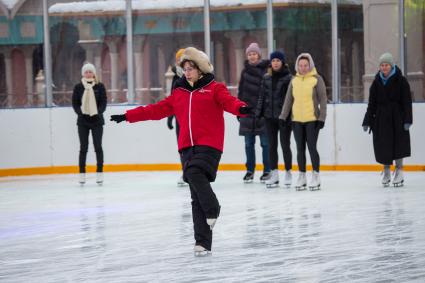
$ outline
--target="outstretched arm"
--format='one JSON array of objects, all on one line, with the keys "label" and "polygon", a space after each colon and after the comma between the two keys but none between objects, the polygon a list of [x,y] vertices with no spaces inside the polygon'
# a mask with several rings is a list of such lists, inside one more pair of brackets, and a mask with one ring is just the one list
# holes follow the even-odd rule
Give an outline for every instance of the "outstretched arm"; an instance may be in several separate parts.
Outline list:
[{"label": "outstretched arm", "polygon": [[111,115],[111,121],[115,121],[118,123],[125,120],[131,123],[148,120],[159,120],[174,114],[173,106],[173,102],[174,96],[172,95],[157,103],[144,106],[140,106],[131,110],[127,110],[125,114],[119,115]]},{"label": "outstretched arm", "polygon": [[246,116],[244,115],[248,113],[243,113],[240,110],[240,108],[247,107],[246,103],[231,95],[226,86],[220,83],[218,83],[215,90],[215,98],[217,102],[221,105],[222,105],[223,109],[228,112],[238,116]]}]

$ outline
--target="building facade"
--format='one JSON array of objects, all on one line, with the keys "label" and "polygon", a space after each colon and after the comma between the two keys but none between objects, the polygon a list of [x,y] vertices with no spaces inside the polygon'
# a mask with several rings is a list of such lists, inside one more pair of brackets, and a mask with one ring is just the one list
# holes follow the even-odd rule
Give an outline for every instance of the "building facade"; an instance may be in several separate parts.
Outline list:
[{"label": "building facade", "polygon": [[[52,92],[53,106],[70,106],[73,86],[81,79],[80,68],[85,61],[96,64],[98,78],[107,86],[109,103],[128,103],[127,33],[125,1],[48,1],[48,26],[51,50],[50,54],[44,54],[43,9],[41,0],[0,0],[0,108],[27,107],[42,107],[46,106],[44,59],[48,55],[52,63]],[[312,54],[318,70],[324,77],[328,90],[329,100],[335,102],[367,102],[369,87],[378,68],[378,57],[385,52],[392,52],[398,65],[402,65],[412,87],[414,102],[425,101],[424,85],[425,25],[425,3],[420,0],[338,0],[338,98],[332,97],[332,30],[330,1],[301,1],[273,0],[272,4],[273,18],[273,48],[283,50],[290,68],[294,70],[295,59],[300,52],[308,52]],[[155,102],[167,95],[167,73],[174,62],[174,54],[178,49],[190,46],[205,49],[204,0],[198,0],[186,5],[169,1],[132,1],[132,43],[134,71],[131,77],[134,87],[134,103],[147,104]],[[267,22],[266,1],[211,0],[209,13],[210,21],[210,50],[217,80],[225,82],[235,95],[245,56],[245,49],[250,42],[259,42],[263,58],[267,58]],[[404,9],[404,13],[400,13],[400,7]]]}]

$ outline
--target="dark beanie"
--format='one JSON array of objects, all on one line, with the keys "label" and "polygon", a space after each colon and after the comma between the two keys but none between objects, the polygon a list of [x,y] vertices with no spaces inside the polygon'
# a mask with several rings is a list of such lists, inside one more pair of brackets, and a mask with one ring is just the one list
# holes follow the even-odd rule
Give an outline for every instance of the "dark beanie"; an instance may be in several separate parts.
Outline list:
[{"label": "dark beanie", "polygon": [[275,51],[270,54],[270,61],[274,59],[278,59],[283,62],[285,61],[285,57],[283,52],[279,51]]}]

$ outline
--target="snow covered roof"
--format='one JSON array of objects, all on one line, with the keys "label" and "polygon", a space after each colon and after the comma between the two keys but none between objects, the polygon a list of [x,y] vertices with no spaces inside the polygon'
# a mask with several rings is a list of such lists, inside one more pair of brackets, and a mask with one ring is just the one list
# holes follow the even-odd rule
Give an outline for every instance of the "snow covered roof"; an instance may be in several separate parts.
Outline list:
[{"label": "snow covered roof", "polygon": [[5,7],[9,9],[13,9],[15,6],[19,1],[20,0],[0,0],[0,4],[1,2],[4,6],[5,4]]},{"label": "snow covered roof", "polygon": [[[49,9],[49,13],[70,13],[93,12],[117,12],[125,10],[125,0],[106,0],[102,1],[96,1],[94,2],[82,1],[66,3],[60,3],[52,5]],[[132,4],[133,10],[163,10],[178,9],[202,7],[204,2],[203,0],[182,0],[178,1],[174,0],[133,0]],[[239,6],[265,4],[268,1],[264,0],[210,0],[210,5],[213,7],[222,7]],[[315,3],[320,4],[330,4],[331,0],[274,0],[273,3],[276,4],[288,3],[286,4],[294,3],[311,4]],[[361,5],[363,0],[339,0],[338,4],[350,4]],[[16,1],[14,0],[0,0],[1,1]]]}]

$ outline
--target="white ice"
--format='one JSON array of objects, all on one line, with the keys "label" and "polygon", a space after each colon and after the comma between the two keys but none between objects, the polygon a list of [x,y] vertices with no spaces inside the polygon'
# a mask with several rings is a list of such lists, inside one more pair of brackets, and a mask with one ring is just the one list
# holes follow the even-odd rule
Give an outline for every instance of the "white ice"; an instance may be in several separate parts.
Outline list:
[{"label": "white ice", "polygon": [[189,189],[175,186],[180,172],[133,172],[128,173],[105,173],[105,185],[100,187],[95,184],[95,174],[89,175],[88,182],[83,188],[77,185],[77,175],[58,175],[0,178],[0,282],[425,282],[425,176],[423,172],[405,173],[406,186],[401,188],[384,188],[379,184],[381,176],[376,172],[322,172],[322,191],[297,191],[293,188],[266,189],[258,181],[258,173],[254,184],[241,184],[242,172],[219,172],[213,187],[222,206],[221,215],[214,229],[213,251],[211,256],[203,258],[193,257],[194,244]]}]

